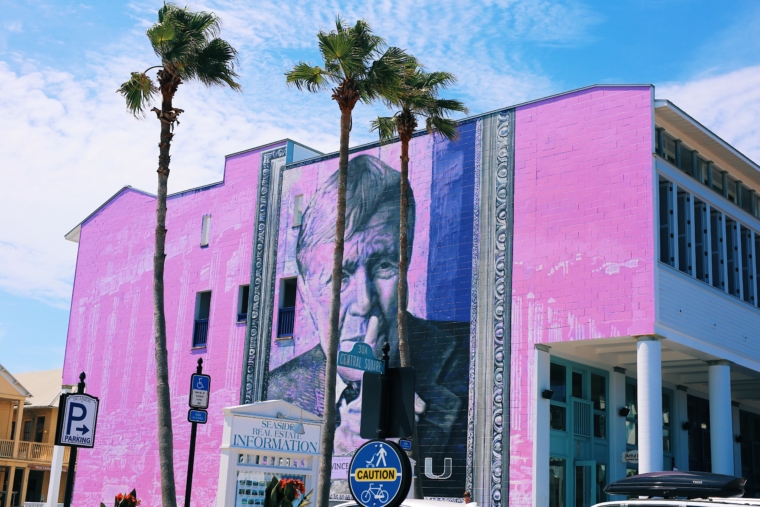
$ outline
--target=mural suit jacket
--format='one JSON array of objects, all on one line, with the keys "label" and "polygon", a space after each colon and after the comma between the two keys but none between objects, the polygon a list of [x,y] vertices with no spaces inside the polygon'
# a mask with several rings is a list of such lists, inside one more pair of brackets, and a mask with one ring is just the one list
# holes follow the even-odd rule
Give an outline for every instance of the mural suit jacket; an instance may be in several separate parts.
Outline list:
[{"label": "mural suit jacket", "polygon": [[[437,468],[443,467],[444,458],[452,458],[454,465],[452,479],[457,481],[457,487],[462,487],[463,473],[465,459],[469,376],[469,322],[455,322],[427,321],[407,313],[411,359],[416,371],[417,393],[426,404],[426,408],[419,421],[417,427],[421,458],[433,457]],[[305,410],[323,416],[324,398],[325,355],[320,344],[310,350],[272,370],[269,375],[267,399],[282,399],[299,405]],[[395,366],[391,361],[391,367],[399,366],[397,357]]]}]

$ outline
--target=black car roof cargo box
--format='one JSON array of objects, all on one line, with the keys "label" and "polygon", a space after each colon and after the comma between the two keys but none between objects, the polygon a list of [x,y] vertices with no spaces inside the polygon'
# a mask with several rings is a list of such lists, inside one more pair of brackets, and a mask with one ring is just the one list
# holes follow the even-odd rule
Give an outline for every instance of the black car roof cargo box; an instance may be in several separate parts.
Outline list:
[{"label": "black car roof cargo box", "polygon": [[733,476],[699,472],[664,471],[637,475],[613,482],[604,488],[605,493],[613,495],[625,495],[635,497],[692,498],[698,498],[719,497],[723,498],[740,496],[744,495],[744,487],[746,479]]}]

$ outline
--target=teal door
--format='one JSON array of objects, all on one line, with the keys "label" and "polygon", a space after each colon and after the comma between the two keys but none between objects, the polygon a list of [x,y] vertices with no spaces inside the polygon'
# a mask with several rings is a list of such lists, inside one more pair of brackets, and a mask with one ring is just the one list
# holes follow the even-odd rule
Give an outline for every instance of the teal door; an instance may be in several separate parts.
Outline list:
[{"label": "teal door", "polygon": [[588,460],[580,460],[574,462],[574,488],[573,507],[590,507],[595,503],[597,497],[596,462]]}]

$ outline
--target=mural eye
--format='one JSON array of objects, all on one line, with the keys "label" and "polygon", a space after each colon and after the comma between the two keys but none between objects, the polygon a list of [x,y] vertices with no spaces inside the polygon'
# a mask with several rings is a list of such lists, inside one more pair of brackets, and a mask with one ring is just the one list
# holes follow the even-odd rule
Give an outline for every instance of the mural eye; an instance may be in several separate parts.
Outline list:
[{"label": "mural eye", "polygon": [[385,279],[393,277],[397,274],[397,267],[394,263],[389,260],[382,260],[375,266],[374,270],[374,274],[376,278]]}]

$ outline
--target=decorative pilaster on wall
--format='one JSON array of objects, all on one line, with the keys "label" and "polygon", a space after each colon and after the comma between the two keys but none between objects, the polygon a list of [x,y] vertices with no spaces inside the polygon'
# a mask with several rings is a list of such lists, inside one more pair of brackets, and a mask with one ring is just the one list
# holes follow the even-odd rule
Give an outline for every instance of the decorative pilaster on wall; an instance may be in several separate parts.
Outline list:
[{"label": "decorative pilaster on wall", "polygon": [[279,187],[280,169],[285,164],[286,148],[284,147],[262,153],[261,165],[256,205],[257,209],[254,225],[254,235],[249,306],[248,312],[250,316],[246,337],[241,395],[241,405],[263,400],[264,395],[265,379],[268,366],[269,347],[271,339],[272,319],[271,305],[264,304],[272,297],[272,276],[276,259],[277,232],[279,225],[278,214],[279,202],[279,194],[273,191]]},{"label": "decorative pilaster on wall", "polygon": [[492,422],[491,506],[498,507],[508,504],[509,446],[509,380],[511,316],[513,217],[514,134],[513,136],[514,110],[498,113],[496,129],[496,151],[495,155],[496,163],[495,184],[496,188],[495,203],[495,241],[493,245],[495,275],[493,297],[493,397]]}]

